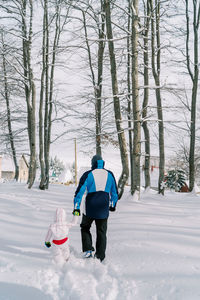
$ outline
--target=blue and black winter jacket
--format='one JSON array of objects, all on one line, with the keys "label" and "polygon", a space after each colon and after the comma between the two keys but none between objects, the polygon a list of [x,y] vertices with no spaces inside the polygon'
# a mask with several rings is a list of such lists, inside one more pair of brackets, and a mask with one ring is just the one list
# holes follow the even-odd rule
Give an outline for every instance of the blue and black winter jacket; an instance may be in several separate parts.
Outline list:
[{"label": "blue and black winter jacket", "polygon": [[88,171],[84,173],[80,179],[79,184],[75,193],[74,202],[74,209],[80,209],[82,198],[86,190],[86,196],[84,205],[83,209],[83,213],[87,216],[91,218],[98,219],[103,219],[108,218],[109,214],[109,206],[114,207],[118,200],[118,194],[116,182],[114,176],[111,171],[104,169],[104,161],[99,159],[93,169]]}]

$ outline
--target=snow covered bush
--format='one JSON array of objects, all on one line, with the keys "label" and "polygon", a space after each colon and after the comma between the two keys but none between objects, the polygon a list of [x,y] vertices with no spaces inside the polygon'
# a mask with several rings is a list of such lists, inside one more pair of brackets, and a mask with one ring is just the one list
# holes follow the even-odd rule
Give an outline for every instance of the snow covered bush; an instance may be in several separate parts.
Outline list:
[{"label": "snow covered bush", "polygon": [[55,156],[55,157],[50,159],[50,169],[52,173],[53,174],[58,177],[64,170],[65,168],[65,166],[63,162]]},{"label": "snow covered bush", "polygon": [[180,190],[185,184],[186,179],[186,175],[184,171],[181,169],[174,169],[169,171],[165,177],[165,186],[171,189],[176,191],[180,191]]}]

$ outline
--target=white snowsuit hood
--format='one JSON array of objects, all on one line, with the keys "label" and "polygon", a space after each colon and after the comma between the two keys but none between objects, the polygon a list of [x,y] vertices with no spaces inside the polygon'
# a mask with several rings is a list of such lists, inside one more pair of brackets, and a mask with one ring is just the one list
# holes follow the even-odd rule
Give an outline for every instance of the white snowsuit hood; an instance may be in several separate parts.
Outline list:
[{"label": "white snowsuit hood", "polygon": [[66,221],[66,213],[64,209],[62,208],[58,208],[56,209],[55,218],[55,223],[51,225],[51,229],[53,234],[55,238],[64,238],[68,234],[69,228],[69,227]]},{"label": "white snowsuit hood", "polygon": [[45,241],[50,241],[50,239],[57,239],[55,240],[63,239],[67,237],[68,237],[69,230],[71,227],[76,225],[78,221],[78,216],[73,216],[72,222],[71,223],[67,223],[66,218],[66,213],[64,209],[62,208],[57,208],[56,211],[54,219],[54,223],[50,225]]}]

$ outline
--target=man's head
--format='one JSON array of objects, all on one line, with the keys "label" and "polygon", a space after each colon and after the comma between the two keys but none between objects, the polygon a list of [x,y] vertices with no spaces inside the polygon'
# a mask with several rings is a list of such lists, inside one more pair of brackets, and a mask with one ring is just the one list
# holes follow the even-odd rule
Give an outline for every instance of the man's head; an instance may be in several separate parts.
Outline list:
[{"label": "man's head", "polygon": [[99,155],[94,155],[91,160],[91,165],[92,169],[96,168],[97,164],[98,159],[99,160],[102,160],[102,157]]}]

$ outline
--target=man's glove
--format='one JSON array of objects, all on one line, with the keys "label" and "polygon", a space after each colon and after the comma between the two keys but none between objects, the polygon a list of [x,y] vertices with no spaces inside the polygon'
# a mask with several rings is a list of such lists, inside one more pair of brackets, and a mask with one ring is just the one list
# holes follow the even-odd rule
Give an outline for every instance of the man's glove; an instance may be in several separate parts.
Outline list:
[{"label": "man's glove", "polygon": [[116,209],[116,204],[114,207],[110,206],[109,209],[109,211],[114,212]]},{"label": "man's glove", "polygon": [[75,216],[80,216],[80,209],[74,209],[72,214]]},{"label": "man's glove", "polygon": [[45,242],[46,247],[49,248],[51,247],[51,243],[49,242]]}]

